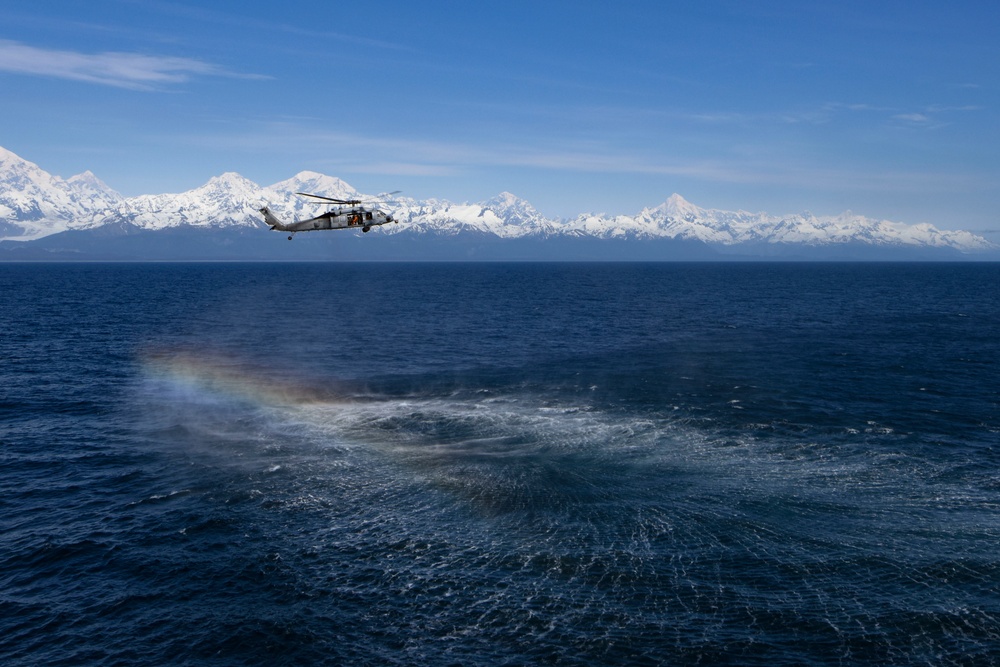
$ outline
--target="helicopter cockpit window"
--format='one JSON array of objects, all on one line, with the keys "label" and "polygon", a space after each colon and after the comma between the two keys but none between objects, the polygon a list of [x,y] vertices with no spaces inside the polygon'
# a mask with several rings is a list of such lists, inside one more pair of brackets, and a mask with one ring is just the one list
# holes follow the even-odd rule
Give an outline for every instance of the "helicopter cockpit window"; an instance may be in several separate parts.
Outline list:
[{"label": "helicopter cockpit window", "polygon": [[373,213],[369,211],[370,212],[366,212],[365,217],[368,220],[372,220],[373,218]]}]

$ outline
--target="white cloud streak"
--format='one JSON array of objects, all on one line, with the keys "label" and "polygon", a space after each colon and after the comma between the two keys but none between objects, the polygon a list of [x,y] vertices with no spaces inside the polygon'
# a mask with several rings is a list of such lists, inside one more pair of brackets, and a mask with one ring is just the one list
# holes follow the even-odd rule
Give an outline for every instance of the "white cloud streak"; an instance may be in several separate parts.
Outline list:
[{"label": "white cloud streak", "polygon": [[186,82],[195,76],[243,76],[230,73],[215,65],[191,58],[156,56],[135,53],[117,52],[108,52],[89,54],[72,51],[44,49],[8,40],[0,40],[0,71],[17,74],[52,77],[135,90],[149,91]]},{"label": "white cloud streak", "polygon": [[548,147],[493,143],[475,144],[362,135],[303,128],[291,123],[274,123],[259,131],[242,134],[187,137],[187,141],[206,148],[304,156],[330,155],[326,162],[334,169],[347,168],[354,172],[434,176],[464,173],[467,169],[524,168],[562,172],[648,175],[684,178],[713,183],[791,187],[831,191],[918,193],[977,191],[992,185],[992,179],[966,173],[874,170],[851,167],[840,169],[777,157],[771,160],[747,158],[686,159],[639,152],[630,152],[596,144],[565,143]]}]

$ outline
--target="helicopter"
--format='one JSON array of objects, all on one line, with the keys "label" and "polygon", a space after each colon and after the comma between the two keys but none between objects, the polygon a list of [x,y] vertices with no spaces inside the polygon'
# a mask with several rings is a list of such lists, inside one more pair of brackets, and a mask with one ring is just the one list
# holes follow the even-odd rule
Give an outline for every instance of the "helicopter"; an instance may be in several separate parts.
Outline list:
[{"label": "helicopter", "polygon": [[[309,193],[297,192],[297,195],[314,198],[335,204],[338,206],[316,217],[284,224],[265,206],[258,210],[263,214],[265,222],[271,229],[289,233],[288,240],[292,240],[295,233],[305,231],[360,228],[365,233],[369,232],[373,226],[378,226],[393,222],[398,223],[391,214],[380,210],[376,204],[365,206],[366,201],[359,199],[339,199]],[[382,198],[397,194],[398,190],[370,200],[377,203]]]}]

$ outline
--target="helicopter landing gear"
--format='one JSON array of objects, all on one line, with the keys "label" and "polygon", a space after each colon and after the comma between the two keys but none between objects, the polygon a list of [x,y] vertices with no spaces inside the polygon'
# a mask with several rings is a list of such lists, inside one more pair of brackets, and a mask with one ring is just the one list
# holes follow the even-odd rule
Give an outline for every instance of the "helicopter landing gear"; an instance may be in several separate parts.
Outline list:
[{"label": "helicopter landing gear", "polygon": [[364,226],[362,230],[365,233],[369,232],[371,230],[371,226]]},{"label": "helicopter landing gear", "polygon": [[293,235],[289,235],[287,238],[290,242],[293,238]]}]

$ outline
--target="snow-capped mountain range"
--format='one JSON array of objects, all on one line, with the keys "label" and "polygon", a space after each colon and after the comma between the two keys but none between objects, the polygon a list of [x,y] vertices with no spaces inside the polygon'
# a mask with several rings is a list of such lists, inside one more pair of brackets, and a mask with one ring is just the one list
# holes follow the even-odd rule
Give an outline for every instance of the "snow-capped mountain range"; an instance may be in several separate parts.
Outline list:
[{"label": "snow-capped mountain range", "polygon": [[[852,244],[884,247],[946,249],[966,254],[996,251],[997,246],[970,232],[941,230],[927,223],[913,225],[873,219],[847,212],[837,216],[792,215],[775,216],[764,213],[735,212],[701,208],[675,194],[655,208],[646,208],[633,216],[582,215],[571,219],[550,219],[542,215],[527,202],[505,192],[485,202],[460,204],[439,200],[396,199],[389,207],[399,224],[379,228],[380,233],[455,236],[470,234],[497,239],[551,239],[555,238],[688,241],[723,247],[764,245],[812,247]],[[146,231],[181,227],[214,229],[263,227],[259,209],[266,204],[280,219],[298,219],[319,214],[326,209],[294,193],[313,192],[336,198],[365,197],[341,179],[305,170],[287,180],[263,187],[231,171],[213,178],[201,187],[183,193],[122,197],[89,171],[65,180],[48,172],[0,147],[0,241],[30,241],[72,230],[90,230],[121,223]]]}]

